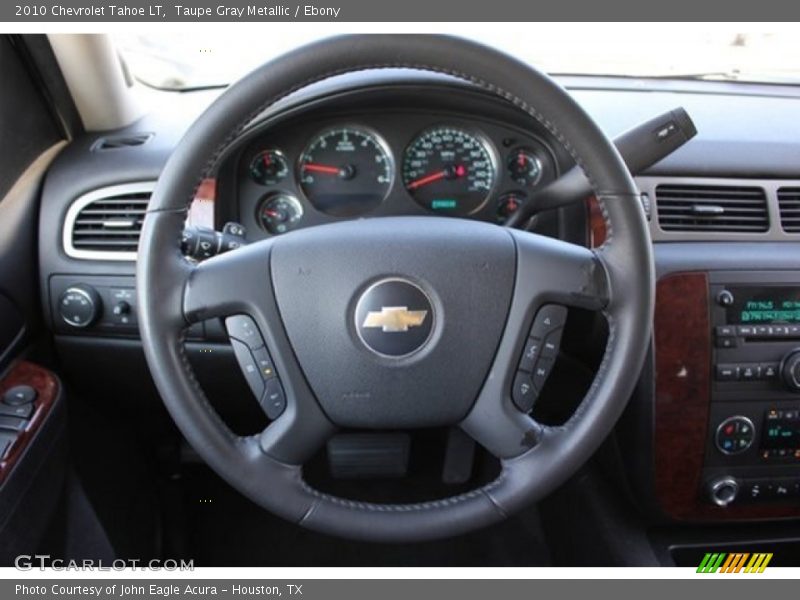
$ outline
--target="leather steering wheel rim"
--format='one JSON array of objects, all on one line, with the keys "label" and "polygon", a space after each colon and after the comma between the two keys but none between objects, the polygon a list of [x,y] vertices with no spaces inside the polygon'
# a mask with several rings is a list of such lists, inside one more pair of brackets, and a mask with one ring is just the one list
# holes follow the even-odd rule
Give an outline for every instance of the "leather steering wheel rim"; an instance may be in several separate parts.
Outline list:
[{"label": "leather steering wheel rim", "polygon": [[[226,90],[191,126],[165,165],[151,199],[139,245],[137,275],[140,332],[147,361],[158,390],[181,432],[209,466],[247,497],[281,517],[317,531],[369,541],[410,542],[456,535],[494,523],[548,494],[576,471],[594,452],[611,431],[629,399],[649,345],[654,299],[654,270],[650,240],[635,184],[612,143],[566,91],[544,74],[500,52],[463,39],[428,35],[360,35],[332,38],[299,49],[267,63]],[[253,119],[278,100],[317,81],[355,71],[383,68],[407,68],[447,74],[467,81],[510,102],[540,122],[559,140],[586,174],[601,205],[608,230],[607,242],[595,251],[530,234],[483,224],[448,224],[444,218],[440,229],[455,241],[472,236],[505,244],[516,252],[514,295],[508,314],[509,325],[503,333],[484,386],[459,425],[501,459],[501,475],[488,485],[458,496],[415,504],[381,505],[332,497],[309,487],[302,479],[302,460],[336,428],[314,400],[299,365],[287,360],[276,362],[292,383],[286,412],[259,436],[239,437],[230,431],[211,407],[193,374],[183,347],[185,330],[192,321],[249,310],[264,328],[268,346],[292,354],[282,325],[273,318],[281,313],[270,290],[258,290],[260,301],[247,304],[235,294],[243,278],[240,266],[247,261],[277,259],[281,246],[260,242],[193,266],[180,252],[180,236],[194,191],[219,157]],[[524,327],[536,306],[549,299],[603,311],[610,325],[606,351],[592,386],[575,414],[561,427],[545,427],[514,407],[508,395],[508,382]],[[362,222],[353,233],[366,232],[364,222],[380,230],[382,218]],[[541,291],[539,281],[551,283],[555,291]],[[416,228],[399,218],[392,226]],[[225,293],[212,304],[205,296]]]}]

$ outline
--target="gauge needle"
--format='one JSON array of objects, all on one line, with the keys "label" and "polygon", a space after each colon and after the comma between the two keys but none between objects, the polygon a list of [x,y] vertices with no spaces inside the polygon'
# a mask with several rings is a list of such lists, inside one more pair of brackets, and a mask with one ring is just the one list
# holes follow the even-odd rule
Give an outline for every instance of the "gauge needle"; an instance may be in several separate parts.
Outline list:
[{"label": "gauge needle", "polygon": [[302,166],[303,170],[328,174],[339,175],[341,171],[341,169],[337,167],[329,166],[320,164],[312,163],[304,163]]},{"label": "gauge needle", "polygon": [[413,190],[418,188],[443,179],[450,179],[464,177],[466,174],[466,168],[462,165],[458,165],[454,167],[449,167],[422,177],[411,182],[406,185],[408,190]]}]

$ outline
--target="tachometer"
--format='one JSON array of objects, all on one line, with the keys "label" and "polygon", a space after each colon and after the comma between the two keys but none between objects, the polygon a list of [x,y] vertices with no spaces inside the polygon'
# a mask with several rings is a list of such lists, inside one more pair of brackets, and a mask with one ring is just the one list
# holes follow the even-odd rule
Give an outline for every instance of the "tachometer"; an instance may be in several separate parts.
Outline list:
[{"label": "tachometer", "polygon": [[417,202],[428,209],[449,214],[462,215],[472,214],[484,206],[495,183],[496,175],[496,165],[491,151],[486,142],[476,135],[459,128],[446,126],[431,129],[418,136],[405,151],[402,169],[403,182],[407,190]]},{"label": "tachometer", "polygon": [[376,134],[361,128],[345,127],[326,130],[311,141],[301,156],[298,168],[301,188],[308,199],[318,210],[336,216],[355,216],[371,210],[381,203],[386,196],[391,185],[393,176],[393,165],[390,155]]}]

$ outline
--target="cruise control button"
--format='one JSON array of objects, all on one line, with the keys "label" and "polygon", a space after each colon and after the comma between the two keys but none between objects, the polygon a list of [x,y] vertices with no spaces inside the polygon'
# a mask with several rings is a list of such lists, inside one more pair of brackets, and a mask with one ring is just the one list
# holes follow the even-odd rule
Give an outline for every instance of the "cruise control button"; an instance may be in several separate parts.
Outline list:
[{"label": "cruise control button", "polygon": [[37,398],[37,392],[33,387],[26,385],[20,385],[8,389],[3,396],[3,403],[14,406],[31,403]]},{"label": "cruise control button", "polygon": [[542,307],[538,312],[535,317],[530,336],[531,337],[543,339],[552,331],[563,326],[567,315],[567,308],[562,306],[553,304],[549,304]]},{"label": "cruise control button", "polygon": [[274,420],[278,418],[286,408],[286,399],[282,384],[276,376],[266,382],[264,393],[261,400],[262,407],[269,419]]},{"label": "cruise control button", "polygon": [[236,358],[248,384],[256,397],[261,399],[264,389],[264,382],[259,368],[248,347],[243,343],[235,339],[231,339],[231,344]]},{"label": "cruise control button", "polygon": [[541,354],[542,358],[548,358],[555,359],[559,350],[563,327],[551,332],[544,340]]},{"label": "cruise control button", "polygon": [[229,336],[245,344],[252,349],[256,349],[264,345],[261,335],[255,323],[251,317],[244,315],[236,315],[225,319],[226,328]]},{"label": "cruise control button", "polygon": [[541,350],[542,341],[537,338],[529,338],[524,347],[522,357],[520,360],[519,369],[525,371],[531,372],[535,363],[538,360]]},{"label": "cruise control button", "polygon": [[532,381],[537,390],[541,390],[552,369],[553,364],[553,360],[542,358],[536,365],[532,374]]},{"label": "cruise control button", "polygon": [[265,347],[262,347],[253,351],[253,356],[263,379],[269,379],[276,376],[274,365]]},{"label": "cruise control button", "polygon": [[29,403],[17,406],[13,406],[5,404],[0,404],[0,415],[5,416],[10,416],[25,419],[29,419],[34,411],[34,406],[32,403]]},{"label": "cruise control button", "polygon": [[528,412],[532,409],[537,396],[537,393],[530,375],[524,372],[517,372],[513,383],[512,398],[517,408],[523,412]]}]

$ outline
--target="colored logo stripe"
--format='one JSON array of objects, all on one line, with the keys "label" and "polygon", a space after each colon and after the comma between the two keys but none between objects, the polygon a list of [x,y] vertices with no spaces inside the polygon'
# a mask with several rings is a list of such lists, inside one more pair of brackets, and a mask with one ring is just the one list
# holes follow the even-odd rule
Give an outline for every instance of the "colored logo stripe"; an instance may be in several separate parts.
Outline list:
[{"label": "colored logo stripe", "polygon": [[714,573],[718,571],[722,573],[763,573],[773,557],[773,553],[755,553],[751,555],[750,553],[706,553],[696,572],[701,573]]}]

